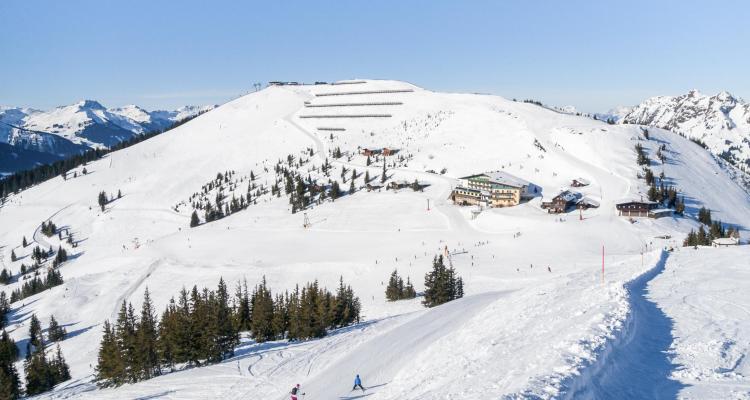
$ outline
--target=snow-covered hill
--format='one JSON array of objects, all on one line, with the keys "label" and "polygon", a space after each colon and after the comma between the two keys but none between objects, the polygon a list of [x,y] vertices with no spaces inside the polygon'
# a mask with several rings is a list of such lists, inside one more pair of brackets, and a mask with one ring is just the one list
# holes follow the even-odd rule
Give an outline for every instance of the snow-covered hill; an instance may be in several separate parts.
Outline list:
[{"label": "snow-covered hill", "polygon": [[[63,158],[89,148],[100,147],[108,147],[139,134],[168,128],[178,121],[194,116],[211,109],[216,106],[185,106],[173,111],[147,111],[135,105],[108,109],[94,100],[85,100],[71,105],[58,107],[49,111],[42,111],[33,109],[4,107],[0,108],[0,143],[5,143],[23,150],[50,154],[38,157],[35,163],[44,163],[51,158]],[[26,168],[28,164],[15,163],[11,158],[2,158],[0,162],[0,172],[10,172]]]},{"label": "snow-covered hill", "polygon": [[703,141],[712,153],[734,161],[735,165],[750,166],[750,105],[726,92],[711,96],[702,94],[695,89],[686,94],[677,96],[661,96],[653,97],[634,107],[620,120],[621,123],[649,125],[667,129]]},{"label": "snow-covered hill", "polygon": [[[40,223],[49,219],[73,232],[80,244],[60,269],[66,283],[13,304],[8,332],[18,341],[26,339],[31,312],[46,322],[51,314],[73,334],[61,344],[74,376],[48,397],[107,399],[134,398],[193,399],[226,398],[284,399],[293,384],[301,383],[310,399],[352,399],[350,379],[361,373],[370,399],[572,398],[622,343],[644,340],[643,330],[633,330],[633,310],[640,304],[647,270],[655,275],[665,267],[665,248],[678,247],[688,230],[699,227],[694,217],[701,206],[710,207],[713,217],[738,227],[745,241],[750,225],[750,198],[701,147],[674,133],[654,127],[647,141],[637,125],[613,125],[495,96],[432,92],[404,82],[367,80],[332,85],[274,86],[235,100],[162,135],[116,152],[76,170],[76,178],[56,178],[11,196],[0,210],[0,264],[16,274],[34,245],[58,247],[60,239],[40,234]],[[342,275],[361,299],[365,321],[320,339],[301,342],[242,343],[235,357],[213,366],[185,370],[118,388],[99,390],[91,380],[104,319],[113,319],[123,299],[138,307],[146,287],[159,311],[184,286],[215,286],[221,276],[230,283],[246,278],[251,286],[265,276],[271,289],[278,292],[315,279],[332,289]],[[362,176],[355,180],[356,192],[305,210],[311,226],[304,228],[304,213],[292,214],[288,197],[253,193],[256,204],[222,219],[189,229],[196,194],[219,173],[234,172],[223,193],[228,198],[247,194],[251,171],[258,185],[272,186],[277,178],[274,167],[279,160],[305,160],[298,172],[324,186],[328,179],[340,180],[342,167],[380,178],[383,160],[368,162],[357,150],[367,147],[394,147],[399,153],[389,158],[388,180],[429,183],[425,190],[365,190]],[[519,206],[472,213],[470,209],[452,205],[447,197],[460,176],[491,170],[503,170],[539,186],[541,196]],[[465,285],[466,298],[427,310],[416,300],[385,302],[383,284],[395,267],[421,290],[433,256],[446,250]],[[647,192],[633,148],[638,142],[652,158],[650,168],[680,190],[687,207],[685,216],[631,220],[618,216],[614,204],[625,198],[639,198]],[[579,190],[600,203],[600,208],[558,215],[548,214],[540,205],[578,177],[592,182]],[[96,204],[99,191],[124,194],[101,212]],[[661,354],[659,349],[646,347],[628,357],[636,366],[651,351]],[[615,374],[620,383],[632,383],[637,375]],[[328,177],[319,169],[326,160],[333,166]],[[37,242],[23,249],[22,237]],[[662,147],[664,163],[653,156]],[[332,149],[340,149],[344,156],[334,159]],[[8,292],[20,284],[16,282],[2,288]],[[20,258],[11,262],[11,250]]]}]

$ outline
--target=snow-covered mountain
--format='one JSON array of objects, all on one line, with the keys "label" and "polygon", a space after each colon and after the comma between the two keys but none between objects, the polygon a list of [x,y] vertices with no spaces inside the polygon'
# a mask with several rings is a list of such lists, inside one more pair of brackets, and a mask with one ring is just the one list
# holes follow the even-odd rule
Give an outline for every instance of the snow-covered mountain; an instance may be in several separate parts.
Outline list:
[{"label": "snow-covered mountain", "polygon": [[702,94],[695,89],[686,94],[675,96],[661,96],[653,97],[634,107],[620,119],[620,123],[648,125],[670,130],[704,142],[712,153],[732,161],[736,165],[750,165],[750,105],[725,91],[712,96]]},{"label": "snow-covered mountain", "polygon": [[[636,125],[614,125],[496,96],[434,92],[400,81],[361,80],[331,85],[273,86],[231,101],[166,133],[105,156],[71,172],[10,195],[0,209],[0,264],[18,278],[21,264],[30,265],[33,247],[68,249],[71,258],[59,267],[65,283],[11,304],[7,333],[19,344],[28,343],[31,314],[47,325],[52,314],[69,334],[60,344],[73,377],[39,398],[289,399],[289,388],[300,382],[309,399],[481,399],[628,398],[676,398],[680,387],[669,384],[677,370],[666,358],[676,351],[687,365],[695,352],[710,354],[682,371],[709,371],[704,375],[682,375],[673,379],[710,391],[692,398],[736,398],[729,391],[748,386],[748,357],[733,358],[748,347],[745,291],[727,289],[741,302],[720,302],[723,296],[703,280],[700,292],[717,301],[706,303],[682,292],[700,278],[687,268],[702,268],[701,255],[725,249],[680,248],[683,236],[700,225],[694,218],[701,206],[710,207],[713,217],[739,227],[745,241],[750,225],[750,200],[708,153],[682,136],[654,127],[648,141]],[[139,309],[146,289],[159,313],[183,287],[215,287],[221,276],[231,286],[245,278],[251,288],[262,280],[277,294],[311,281],[335,289],[341,276],[361,299],[363,321],[319,339],[257,343],[245,337],[233,357],[213,365],[188,368],[137,383],[102,389],[93,382],[103,321],[116,319],[123,301]],[[536,198],[514,207],[481,210],[453,205],[448,196],[461,176],[500,169],[532,183],[540,190]],[[436,254],[444,254],[464,281],[465,298],[426,310],[419,299],[386,302],[384,284],[394,269],[411,279],[419,293]],[[658,218],[622,218],[614,206],[622,199],[641,198],[648,190],[634,149],[637,143],[650,157],[650,169],[679,189],[686,202],[686,215]],[[336,180],[343,195],[334,201],[329,198],[294,214],[287,193],[269,191],[291,170],[320,187]],[[591,184],[575,189],[600,204],[598,208],[551,215],[540,206],[579,177]],[[253,204],[216,221],[189,228],[192,211],[198,202],[236,199],[252,195]],[[646,297],[646,285],[655,276],[664,276],[659,294],[671,306],[669,319]],[[375,189],[384,174],[387,183],[418,181],[426,185],[422,191]],[[383,175],[383,159],[371,160],[361,148],[397,148]],[[59,236],[42,234],[41,223],[51,221],[73,235],[74,248]],[[96,202],[100,192],[123,194],[101,209]],[[367,393],[351,393],[352,375],[361,374]],[[694,310],[721,306],[720,321]],[[671,320],[675,320],[681,342],[671,350]],[[0,288],[10,293],[26,282],[19,278]],[[747,261],[747,245],[730,254]],[[142,113],[130,107],[131,121]],[[672,278],[677,265],[680,282]]]},{"label": "snow-covered mountain", "polygon": [[631,112],[633,107],[625,106],[619,106],[602,113],[595,113],[594,116],[598,119],[602,121],[607,121],[611,120],[615,122],[620,122],[622,119],[624,117]]},{"label": "snow-covered mountain", "polygon": [[[5,143],[21,149],[39,153],[47,153],[56,157],[65,157],[89,148],[109,147],[134,136],[148,132],[166,129],[176,122],[209,110],[216,106],[187,106],[171,111],[160,110],[151,112],[135,105],[107,109],[98,102],[91,100],[84,100],[74,104],[60,107],[47,111],[16,107],[0,107],[0,143]],[[10,158],[2,157],[0,161],[0,172],[10,172],[24,168]],[[46,162],[50,157],[42,157],[37,162]]]}]

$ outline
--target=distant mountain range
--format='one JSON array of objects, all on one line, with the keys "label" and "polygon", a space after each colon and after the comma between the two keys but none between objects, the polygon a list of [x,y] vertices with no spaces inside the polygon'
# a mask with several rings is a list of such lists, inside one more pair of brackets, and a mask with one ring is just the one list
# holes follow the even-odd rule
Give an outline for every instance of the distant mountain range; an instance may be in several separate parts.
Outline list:
[{"label": "distant mountain range", "polygon": [[606,113],[596,114],[597,118],[605,120],[612,118],[614,122],[624,124],[638,124],[663,128],[703,142],[712,153],[747,171],[750,166],[750,103],[747,103],[725,91],[712,96],[702,94],[695,89],[686,94],[675,96],[659,96],[650,98],[635,107],[619,107]]},{"label": "distant mountain range", "polygon": [[47,111],[17,107],[0,107],[0,167],[0,174],[5,174],[29,168],[40,163],[48,163],[80,152],[90,148],[107,148],[136,135],[168,128],[176,122],[212,109],[217,106],[187,106],[171,111],[148,111],[136,105],[132,105],[116,108],[106,108],[96,101],[84,100],[74,104],[60,107]]}]

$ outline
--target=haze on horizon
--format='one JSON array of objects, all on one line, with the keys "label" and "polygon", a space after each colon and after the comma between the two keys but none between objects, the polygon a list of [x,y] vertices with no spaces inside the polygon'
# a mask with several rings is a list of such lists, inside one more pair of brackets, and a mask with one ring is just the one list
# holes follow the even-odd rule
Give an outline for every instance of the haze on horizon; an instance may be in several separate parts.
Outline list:
[{"label": "haze on horizon", "polygon": [[711,95],[724,89],[741,98],[750,96],[750,83],[747,78],[750,62],[746,49],[750,26],[746,23],[750,4],[731,0],[712,8],[699,1],[628,2],[606,3],[591,1],[552,2],[395,2],[340,2],[247,4],[221,0],[208,5],[194,0],[176,3],[135,1],[125,3],[84,0],[69,2],[9,0],[0,3],[0,43],[5,53],[0,68],[0,104],[46,109],[84,99],[96,99],[109,108],[133,103],[151,109],[171,109],[186,104],[221,103],[252,90],[253,83],[273,80],[328,81],[352,78],[383,78],[404,80],[432,90],[491,93],[510,98],[534,98],[556,106],[573,105],[582,111],[599,112],[620,105],[633,105],[650,96],[680,94],[694,88]]}]

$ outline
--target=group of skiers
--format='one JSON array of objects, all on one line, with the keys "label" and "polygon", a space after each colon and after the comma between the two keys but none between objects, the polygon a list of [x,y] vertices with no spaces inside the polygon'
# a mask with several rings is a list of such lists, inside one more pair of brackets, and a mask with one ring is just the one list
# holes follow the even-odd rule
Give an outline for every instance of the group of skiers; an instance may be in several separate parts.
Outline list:
[{"label": "group of skiers", "polygon": [[[301,392],[301,388],[300,384],[297,384],[296,386],[292,388],[291,392],[291,400],[299,400],[298,396],[305,396],[305,392]],[[352,391],[358,388],[362,390],[362,392],[366,391],[362,384],[360,376],[357,374],[354,380],[354,385],[352,389]]]}]

